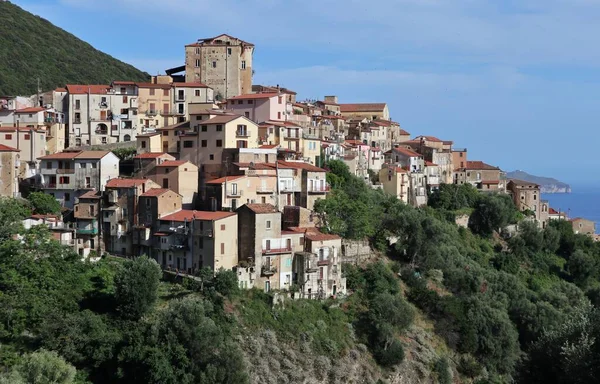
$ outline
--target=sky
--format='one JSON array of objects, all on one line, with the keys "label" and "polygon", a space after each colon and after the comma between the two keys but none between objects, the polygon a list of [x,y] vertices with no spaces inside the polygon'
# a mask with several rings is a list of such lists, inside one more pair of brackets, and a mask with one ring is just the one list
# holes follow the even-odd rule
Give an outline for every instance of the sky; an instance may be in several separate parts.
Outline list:
[{"label": "sky", "polygon": [[338,95],[340,103],[367,102],[387,102],[392,119],[413,135],[433,135],[445,140],[454,140],[454,147],[467,148],[469,159],[484,161],[508,171],[518,169],[572,183],[600,183],[600,157],[595,154],[600,141],[597,118],[600,98],[600,44],[596,41],[600,31],[600,0],[219,0],[14,0],[17,5],[48,20],[105,52],[152,74],[163,73],[165,69],[184,64],[184,45],[200,39],[226,33],[256,44],[254,56],[255,84],[281,85],[296,91],[299,99],[322,99],[324,95]]}]

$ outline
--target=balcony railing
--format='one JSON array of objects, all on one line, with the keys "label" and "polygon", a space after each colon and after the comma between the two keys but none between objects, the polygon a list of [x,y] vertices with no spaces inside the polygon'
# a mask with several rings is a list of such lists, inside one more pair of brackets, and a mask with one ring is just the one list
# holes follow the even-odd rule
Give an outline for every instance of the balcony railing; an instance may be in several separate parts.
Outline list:
[{"label": "balcony railing", "polygon": [[71,168],[58,168],[57,170],[56,168],[56,173],[59,174],[74,174],[75,172],[75,170]]},{"label": "balcony railing", "polygon": [[274,191],[274,187],[264,187],[260,186],[262,187],[257,187],[256,192],[257,193],[273,193]]},{"label": "balcony railing", "polygon": [[236,190],[228,190],[227,192],[227,196],[230,197],[239,197],[243,195],[243,191],[242,189],[238,189]]},{"label": "balcony railing", "polygon": [[147,116],[156,116],[157,114],[157,110],[150,109],[145,112],[146,117]]},{"label": "balcony railing", "polygon": [[330,191],[330,186],[328,185],[324,185],[326,186],[313,186],[308,188],[308,192],[311,193],[325,193]]},{"label": "balcony railing", "polygon": [[85,234],[94,235],[98,234],[98,228],[82,228],[84,229],[77,228],[77,230],[76,230],[78,234]]},{"label": "balcony railing", "polygon": [[79,118],[75,118],[73,123],[76,124],[81,124],[81,119]]},{"label": "balcony railing", "polygon": [[250,135],[249,131],[241,130],[243,131],[238,130],[237,132],[236,130],[236,136],[239,137],[249,137]]},{"label": "balcony railing", "polygon": [[280,188],[281,192],[285,193],[294,192],[300,192],[300,187],[295,185],[285,185]]},{"label": "balcony railing", "polygon": [[290,246],[284,246],[286,247],[278,248],[263,248],[262,251],[263,254],[272,254],[287,253],[292,251],[292,247]]},{"label": "balcony railing", "polygon": [[331,259],[326,259],[324,260],[318,260],[317,263],[318,266],[327,266],[331,264]]},{"label": "balcony railing", "polygon": [[277,271],[276,267],[270,265],[266,265],[261,268],[261,272],[263,276],[270,276],[276,273]]}]

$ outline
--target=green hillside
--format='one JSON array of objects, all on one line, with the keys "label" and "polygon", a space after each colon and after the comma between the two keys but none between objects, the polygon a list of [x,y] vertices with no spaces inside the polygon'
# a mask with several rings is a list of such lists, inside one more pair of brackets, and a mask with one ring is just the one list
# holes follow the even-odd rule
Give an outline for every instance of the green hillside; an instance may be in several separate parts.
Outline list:
[{"label": "green hillside", "polygon": [[30,95],[37,91],[37,78],[39,78],[41,89],[47,90],[70,83],[108,83],[113,80],[143,80],[147,78],[147,74],[100,51],[69,33],[55,26],[46,20],[27,12],[10,2],[0,1],[0,95]]}]

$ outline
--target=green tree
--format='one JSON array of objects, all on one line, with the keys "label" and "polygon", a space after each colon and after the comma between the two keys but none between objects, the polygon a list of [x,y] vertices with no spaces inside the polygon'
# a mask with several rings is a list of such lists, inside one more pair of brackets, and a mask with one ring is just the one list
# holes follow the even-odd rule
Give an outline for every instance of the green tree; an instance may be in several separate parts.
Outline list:
[{"label": "green tree", "polygon": [[231,296],[239,293],[239,284],[238,280],[237,275],[234,271],[230,270],[224,270],[222,267],[216,274],[214,278],[214,287],[217,292],[225,296]]},{"label": "green tree", "polygon": [[61,211],[61,206],[59,202],[52,196],[43,192],[32,192],[27,198],[31,204],[34,212],[38,214],[59,214]]},{"label": "green tree", "polygon": [[469,184],[463,184],[459,185],[455,184],[441,184],[437,190],[432,191],[429,197],[428,204],[430,206],[437,209],[454,210],[459,210],[465,208],[474,208],[479,198],[479,192],[474,187]]},{"label": "green tree", "polygon": [[597,259],[580,249],[577,249],[571,256],[568,261],[567,268],[575,283],[582,288],[587,288],[592,280],[598,277],[598,263]]},{"label": "green tree", "polygon": [[22,363],[17,366],[7,374],[0,376],[0,383],[21,384],[19,383],[46,384],[70,384],[74,382],[76,373],[76,369],[55,352],[42,349],[38,351],[24,356]]},{"label": "green tree", "polygon": [[25,204],[25,200],[4,197],[0,197],[0,223],[3,223],[0,227],[0,241],[9,238],[13,235],[22,231],[22,225],[21,220],[25,219],[31,212],[30,208]]},{"label": "green tree", "polygon": [[135,319],[139,318],[145,314],[151,309],[157,298],[157,292],[162,272],[156,261],[145,256],[126,261],[122,269],[115,275],[115,296],[117,304],[117,308],[123,317]]},{"label": "green tree", "polygon": [[471,216],[469,222],[469,228],[475,233],[485,236],[489,236],[494,232],[509,224],[516,213],[516,208],[508,196],[496,195],[482,195],[479,199]]}]

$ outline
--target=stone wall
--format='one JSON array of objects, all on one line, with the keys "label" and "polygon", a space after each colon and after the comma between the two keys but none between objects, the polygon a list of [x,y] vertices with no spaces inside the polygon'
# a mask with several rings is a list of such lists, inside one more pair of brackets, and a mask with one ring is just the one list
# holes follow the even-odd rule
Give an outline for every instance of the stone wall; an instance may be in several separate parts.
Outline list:
[{"label": "stone wall", "polygon": [[345,263],[362,264],[362,263],[370,261],[377,257],[376,253],[372,250],[367,240],[361,241],[349,240],[343,239],[342,242],[341,263]]}]

